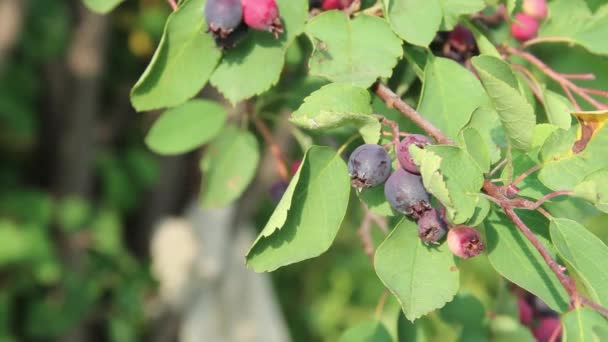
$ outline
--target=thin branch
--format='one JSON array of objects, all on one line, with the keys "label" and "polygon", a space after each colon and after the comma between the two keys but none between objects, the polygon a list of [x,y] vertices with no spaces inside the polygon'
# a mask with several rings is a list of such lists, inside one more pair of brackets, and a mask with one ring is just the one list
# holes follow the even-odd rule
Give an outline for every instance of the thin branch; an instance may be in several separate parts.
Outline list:
[{"label": "thin branch", "polygon": [[589,73],[573,74],[562,73],[561,75],[566,78],[570,79],[587,80],[594,80],[597,78],[596,77],[593,73]]},{"label": "thin branch", "polygon": [[392,132],[393,140],[392,144],[393,144],[396,149],[400,142],[399,135],[400,137],[400,132],[398,123],[385,117],[381,115],[374,115],[380,122],[382,124],[390,127]]},{"label": "thin branch", "polygon": [[368,256],[373,266],[374,263],[374,256],[375,250],[371,233],[372,221],[371,211],[364,207],[365,213],[363,219],[360,226],[358,230],[358,234],[362,244],[363,250]]},{"label": "thin branch", "polygon": [[608,92],[597,89],[582,87],[580,87],[584,92],[595,95],[604,97],[608,97]]},{"label": "thin branch", "polygon": [[542,197],[538,200],[534,202],[532,206],[525,209],[527,209],[534,210],[538,208],[545,202],[551,199],[559,196],[568,195],[572,194],[572,191],[568,190],[564,190],[560,191],[556,191],[548,194]]},{"label": "thin branch", "polygon": [[290,178],[289,173],[287,166],[286,160],[283,153],[281,148],[274,140],[274,138],[270,130],[262,120],[255,115],[252,115],[253,121],[255,125],[257,130],[259,131],[269,148],[276,161],[276,166],[277,172],[283,181],[288,182]]},{"label": "thin branch", "polygon": [[566,85],[562,84],[560,84],[561,87],[571,103],[575,108],[577,111],[581,111],[581,108],[576,99],[573,95],[571,91]]},{"label": "thin branch", "polygon": [[598,304],[583,296],[579,296],[579,300],[582,305],[593,309],[600,313],[606,317],[608,317],[608,309]]},{"label": "thin branch", "polygon": [[519,56],[532,64],[563,87],[567,88],[598,109],[607,109],[608,105],[607,105],[596,100],[590,96],[581,88],[572,82],[566,77],[549,67],[549,66],[532,54],[512,47],[505,47],[505,51],[510,54]]},{"label": "thin branch", "polygon": [[381,83],[377,83],[375,87],[375,92],[386,104],[390,108],[395,108],[403,114],[435,139],[439,144],[453,144],[452,140],[443,133],[431,123],[422,116],[385,85]]},{"label": "thin branch", "polygon": [[549,220],[553,220],[554,217],[547,211],[543,208],[541,207],[537,207],[536,210],[537,211],[547,218]]},{"label": "thin branch", "polygon": [[176,0],[167,0],[168,3],[171,7],[173,11],[176,11],[178,6],[177,5]]},{"label": "thin branch", "polygon": [[537,164],[535,165],[518,176],[515,180],[512,181],[511,185],[516,185],[522,181],[531,174],[540,169],[542,166],[541,164]]},{"label": "thin branch", "polygon": [[508,161],[507,157],[500,162],[488,173],[488,177],[492,176],[493,175],[505,165]]},{"label": "thin branch", "polygon": [[517,70],[524,75],[524,79],[528,84],[538,101],[544,105],[544,98],[538,81],[529,69],[522,65],[513,63],[512,67]]}]

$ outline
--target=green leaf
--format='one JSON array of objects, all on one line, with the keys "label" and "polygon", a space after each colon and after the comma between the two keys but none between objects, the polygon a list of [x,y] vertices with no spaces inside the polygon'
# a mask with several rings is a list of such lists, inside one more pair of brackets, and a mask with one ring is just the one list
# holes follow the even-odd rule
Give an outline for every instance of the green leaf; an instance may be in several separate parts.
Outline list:
[{"label": "green leaf", "polygon": [[340,11],[327,11],[313,18],[306,26],[306,31],[312,41],[314,49],[309,62],[310,74],[324,77],[335,82],[348,83],[366,88],[376,81],[380,77],[390,77],[394,68],[403,52],[401,40],[392,32],[388,24],[382,19],[366,15],[361,15],[350,20],[346,14]]},{"label": "green leaf", "polygon": [[393,342],[392,337],[382,323],[377,321],[365,321],[354,326],[345,331],[341,337],[339,341],[342,342]]},{"label": "green leaf", "polygon": [[451,222],[456,224],[463,223],[473,216],[478,199],[477,195],[483,184],[483,176],[482,172],[473,159],[467,152],[458,147],[442,145],[432,145],[424,148],[410,147],[410,151],[415,162],[420,168],[425,188],[439,200],[446,207],[447,215]]},{"label": "green leaf", "polygon": [[488,150],[488,146],[482,136],[477,129],[472,127],[468,127],[461,131],[460,139],[464,148],[471,156],[481,171],[485,173],[489,171],[491,163],[490,154]]},{"label": "green leaf", "polygon": [[487,146],[492,164],[498,162],[501,158],[501,146],[505,145],[505,137],[504,130],[501,124],[499,116],[495,110],[485,107],[479,107],[472,114],[469,123],[462,129],[472,128],[476,129],[483,139],[484,141],[484,145]]},{"label": "green leaf", "polygon": [[234,48],[226,51],[224,57],[211,77],[211,84],[215,87],[229,100],[233,103],[262,93],[278,82],[284,65],[286,52],[288,48],[297,36],[303,32],[306,19],[308,15],[308,7],[306,1],[278,0],[277,3],[285,32],[275,39],[273,35],[267,32],[255,31],[250,31],[245,39]]},{"label": "green leaf", "polygon": [[254,135],[247,131],[243,131],[234,126],[226,126],[215,140],[211,143],[201,161],[201,168],[203,175],[201,199],[203,207],[223,207],[239,197],[254,177],[259,161],[259,150],[258,143]]},{"label": "green leaf", "polygon": [[83,227],[91,217],[92,211],[91,204],[84,198],[80,197],[73,195],[75,196],[69,196],[61,199],[56,209],[58,223],[61,229],[68,232],[73,232],[83,228]]},{"label": "green leaf", "polygon": [[489,100],[480,83],[472,73],[453,60],[436,57],[427,62],[425,69],[424,86],[418,107],[418,111],[424,115],[427,119],[452,139],[456,139],[460,130],[469,122],[472,112],[478,107],[489,104]]},{"label": "green leaf", "polygon": [[299,126],[308,129],[328,129],[337,128],[346,125],[352,125],[358,128],[362,136],[366,143],[377,143],[380,137],[381,126],[379,120],[372,116],[371,95],[366,89],[346,84],[333,83],[327,85],[316,91],[304,99],[304,103],[292,115],[290,121]]},{"label": "green leaf", "polygon": [[549,90],[545,90],[544,95],[544,103],[548,121],[552,124],[562,129],[566,130],[570,128],[572,119],[571,113],[573,109],[572,106],[568,100],[559,94]]},{"label": "green leaf", "polygon": [[424,328],[423,324],[428,323],[424,320],[428,320],[428,316],[423,317],[417,320],[415,323],[408,321],[404,314],[400,313],[398,318],[397,325],[397,342],[424,342],[431,341],[426,332]]},{"label": "green leaf", "polygon": [[418,236],[417,224],[407,219],[402,219],[376,251],[374,264],[376,272],[384,284],[397,298],[407,319],[412,321],[436,309],[440,308],[453,299],[459,288],[459,272],[454,262],[454,257],[448,248],[446,243],[432,247],[424,245]]},{"label": "green leaf", "polygon": [[312,146],[307,152],[298,171],[293,177],[284,195],[247,255],[247,264],[257,272],[271,271],[283,266],[321,255],[330,247],[339,229],[347,209],[350,191],[350,179],[346,164],[339,154],[327,147]]},{"label": "green leaf", "polygon": [[608,306],[608,288],[605,286],[608,281],[608,271],[599,260],[607,260],[608,256],[608,248],[600,239],[590,232],[582,225],[572,220],[561,218],[556,218],[551,221],[550,229],[551,238],[560,256],[566,260],[577,272],[579,276],[594,299],[604,306]]},{"label": "green leaf", "polygon": [[443,24],[442,30],[450,30],[457,25],[460,18],[460,16],[466,15],[478,12],[485,8],[486,4],[485,4],[484,0],[439,0],[443,11]]},{"label": "green leaf", "polygon": [[536,340],[533,336],[529,328],[521,325],[519,321],[511,317],[504,315],[498,315],[490,320],[490,328],[491,336],[490,341],[495,342],[510,342],[514,341],[523,342],[535,342]]},{"label": "green leaf", "polygon": [[167,110],[154,124],[146,136],[145,142],[150,149],[160,154],[167,155],[179,154],[191,151],[206,143],[217,135],[220,131],[224,123],[226,116],[225,109],[217,103],[205,100],[191,100],[177,107]]},{"label": "green leaf", "polygon": [[608,338],[608,323],[602,315],[592,309],[586,308],[577,308],[577,309],[569,312],[562,316],[562,340],[565,342],[595,342],[606,341]]},{"label": "green leaf", "polygon": [[384,186],[380,185],[374,187],[362,189],[358,194],[360,200],[366,204],[371,211],[377,214],[384,216],[394,216],[395,213],[390,205],[386,199],[384,192]]},{"label": "green leaf", "polygon": [[491,101],[499,116],[513,147],[518,149],[525,150],[529,149],[531,146],[536,119],[534,109],[522,94],[518,91],[518,82],[510,68],[507,64],[498,58],[491,56],[477,56],[472,59],[473,65],[477,71],[484,87],[491,99]]},{"label": "green leaf", "polygon": [[111,11],[121,3],[125,0],[83,0],[84,4],[91,10],[98,13],[105,14]]},{"label": "green leaf", "polygon": [[574,187],[572,195],[578,197],[588,200],[596,206],[600,210],[608,214],[608,184],[606,181],[608,178],[608,169],[604,168],[590,174],[580,183]]},{"label": "green leaf", "polygon": [[161,41],[150,63],[131,91],[131,102],[137,111],[143,111],[179,105],[197,94],[206,83],[221,56],[221,52],[215,45],[214,41],[210,35],[205,33],[206,25],[203,14],[205,0],[185,0],[176,11],[171,14],[167,21]]},{"label": "green leaf", "polygon": [[572,151],[572,147],[577,138],[577,132],[580,130],[578,124],[571,126],[569,131],[559,130],[555,131],[545,142],[541,150],[540,154],[544,164],[538,175],[539,178],[544,185],[553,190],[572,190],[579,184],[584,181],[586,177],[597,171],[608,167],[608,158],[606,158],[606,146],[608,146],[608,126],[604,125],[594,134],[584,150],[576,154]]},{"label": "green leaf", "polygon": [[435,36],[436,32],[439,30],[443,15],[441,5],[439,0],[383,0],[386,16],[393,29],[401,38],[409,43],[425,47],[428,46]]},{"label": "green leaf", "polygon": [[465,22],[465,24],[468,29],[472,32],[474,36],[479,50],[481,54],[486,55],[495,56],[493,57],[501,58],[500,54],[496,48],[495,44],[490,41],[483,33],[481,30],[480,30],[473,24],[469,21]]},{"label": "green leaf", "polygon": [[[568,307],[568,295],[555,275],[532,244],[526,238],[504,215],[499,215],[493,210],[491,214],[484,222],[487,254],[490,262],[497,272],[510,281],[525,289],[540,298],[552,309],[559,312],[565,312]],[[537,235],[540,240],[545,239]]]},{"label": "green leaf", "polygon": [[539,31],[538,38],[538,42],[564,42],[578,44],[593,53],[605,55],[608,54],[608,46],[605,39],[608,34],[608,6],[604,5],[597,10],[595,14],[592,14],[584,0],[557,0],[549,3],[549,11],[550,15],[549,19],[544,22]]}]

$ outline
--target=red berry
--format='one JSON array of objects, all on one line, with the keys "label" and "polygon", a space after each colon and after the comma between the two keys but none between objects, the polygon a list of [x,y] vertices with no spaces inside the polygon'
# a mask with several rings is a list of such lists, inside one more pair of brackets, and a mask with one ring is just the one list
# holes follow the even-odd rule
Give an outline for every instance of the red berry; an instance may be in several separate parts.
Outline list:
[{"label": "red berry", "polygon": [[291,166],[291,170],[290,170],[292,175],[296,175],[295,174],[298,170],[302,162],[301,160],[297,160],[293,162]]},{"label": "red berry", "polygon": [[524,0],[522,7],[523,12],[534,18],[540,20],[544,19],[547,15],[547,4],[546,0]]},{"label": "red berry", "polygon": [[532,306],[522,297],[520,297],[516,300],[518,305],[520,322],[525,325],[527,326],[531,324],[532,322],[533,316],[534,314]]},{"label": "red berry", "polygon": [[413,144],[421,148],[427,145],[431,144],[431,140],[427,137],[423,135],[417,134],[410,134],[402,140],[397,148],[396,154],[399,161],[403,169],[409,172],[416,174],[420,174],[419,168],[414,162],[409,151],[409,146]]},{"label": "red berry", "polygon": [[322,3],[321,8],[324,10],[340,9],[341,10],[347,8],[352,4],[353,0],[323,0]]},{"label": "red berry", "polygon": [[258,30],[271,32],[278,38],[279,33],[283,32],[283,26],[279,14],[279,10],[275,1],[276,0],[240,0],[243,8],[243,20],[250,28]]},{"label": "red berry", "polygon": [[459,257],[465,259],[473,257],[479,254],[485,250],[485,246],[481,240],[479,232],[471,227],[465,226],[457,226],[452,228],[448,232],[448,236],[447,238],[448,246],[453,253],[454,254]]},{"label": "red berry", "polygon": [[515,15],[515,20],[511,26],[511,35],[516,39],[522,42],[529,40],[536,37],[538,33],[539,25],[536,19],[527,14],[523,13],[519,13]]},{"label": "red berry", "polygon": [[449,44],[459,51],[465,51],[471,49],[475,47],[475,40],[473,35],[471,31],[462,25],[457,25],[453,30],[449,32],[448,37]]},{"label": "red berry", "polygon": [[[561,335],[561,331],[557,331],[561,328],[561,324],[559,319],[554,317],[547,317],[541,319],[537,327],[533,331],[534,336],[538,342],[542,342],[557,341]],[[554,335],[558,338],[552,339]]]}]

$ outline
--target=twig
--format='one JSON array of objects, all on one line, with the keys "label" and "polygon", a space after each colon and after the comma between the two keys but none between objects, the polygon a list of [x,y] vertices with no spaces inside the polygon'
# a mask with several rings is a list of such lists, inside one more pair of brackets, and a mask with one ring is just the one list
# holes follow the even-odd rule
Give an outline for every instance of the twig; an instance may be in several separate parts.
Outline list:
[{"label": "twig", "polygon": [[608,309],[598,304],[583,296],[579,296],[579,300],[582,305],[592,308],[606,317],[608,317]]},{"label": "twig", "polygon": [[548,220],[552,220],[553,218],[553,216],[547,211],[543,208],[541,207],[536,208],[536,212],[537,211],[547,218]]},{"label": "twig", "polygon": [[568,195],[572,194],[572,191],[568,190],[561,190],[563,191],[558,191],[552,192],[542,197],[538,200],[534,202],[532,206],[525,209],[527,209],[534,210],[538,208],[545,202],[553,198],[564,195]]},{"label": "twig", "polygon": [[178,6],[177,5],[176,0],[167,0],[168,3],[171,7],[173,11],[176,11]]},{"label": "twig", "polygon": [[362,244],[363,250],[368,256],[373,266],[374,261],[374,257],[375,249],[373,244],[373,240],[371,234],[371,226],[372,221],[371,212],[366,208],[364,208],[365,212],[363,219],[360,226],[358,230],[358,234],[360,238]]},{"label": "twig", "polygon": [[534,65],[540,70],[559,84],[564,88],[568,88],[568,90],[576,94],[598,109],[607,109],[608,105],[607,105],[596,100],[581,88],[572,82],[568,78],[557,72],[535,56],[530,53],[511,47],[505,47],[504,50],[509,54],[518,56],[524,59]]},{"label": "twig", "polygon": [[385,304],[389,294],[389,290],[385,289],[380,297],[376,306],[375,313],[375,319],[380,320]]},{"label": "twig", "polygon": [[414,109],[405,102],[389,88],[385,85],[381,83],[377,83],[375,87],[375,92],[386,104],[390,108],[395,108],[434,138],[439,144],[453,144],[452,140],[444,134],[430,122],[423,117]]},{"label": "twig", "polygon": [[589,73],[573,74],[562,73],[561,75],[566,78],[570,79],[587,80],[594,80],[597,78],[596,77],[593,73]]},{"label": "twig", "polygon": [[583,91],[589,94],[591,94],[604,97],[608,97],[608,92],[597,89],[582,87],[579,88],[583,90]]},{"label": "twig", "polygon": [[252,115],[253,121],[255,125],[257,130],[259,131],[269,148],[276,161],[276,166],[277,172],[283,181],[288,182],[290,178],[289,173],[287,166],[286,159],[285,159],[281,148],[274,140],[274,138],[270,130],[266,125],[260,118],[255,115]]},{"label": "twig", "polygon": [[[492,176],[493,175],[508,162],[508,161],[507,157],[500,162],[488,173],[488,177]],[[502,179],[498,179],[499,181]]]},{"label": "twig", "polygon": [[542,167],[542,164],[537,164],[535,165],[518,176],[516,179],[511,182],[511,185],[516,185],[522,181],[531,174],[538,170]]},{"label": "twig", "polygon": [[540,103],[544,104],[544,98],[540,88],[538,80],[536,78],[529,69],[522,65],[513,63],[511,66],[523,74],[525,81],[529,84],[530,88]]},{"label": "twig", "polygon": [[393,141],[392,143],[396,149],[400,142],[399,135],[400,137],[400,132],[399,128],[398,123],[385,117],[384,116],[375,114],[374,116],[379,120],[381,124],[385,125],[390,127],[392,131]]},{"label": "twig", "polygon": [[579,106],[578,102],[573,95],[571,91],[566,85],[562,84],[560,84],[561,87],[571,103],[572,103],[577,111],[580,111],[581,109],[580,104]]},{"label": "twig", "polygon": [[[393,136],[394,134],[393,132],[383,131],[382,130],[382,135],[389,136]],[[405,137],[409,135],[408,133],[403,132],[399,132],[399,136],[401,137]]]}]

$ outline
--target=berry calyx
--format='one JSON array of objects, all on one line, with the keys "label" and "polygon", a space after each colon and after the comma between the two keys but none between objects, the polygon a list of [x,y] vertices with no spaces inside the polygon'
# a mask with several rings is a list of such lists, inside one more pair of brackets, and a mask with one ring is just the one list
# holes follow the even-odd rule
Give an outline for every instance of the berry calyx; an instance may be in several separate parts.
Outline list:
[{"label": "berry calyx", "polygon": [[279,34],[283,32],[283,26],[279,14],[279,10],[275,0],[241,0],[243,11],[243,19],[246,25],[255,30],[267,31],[273,33],[276,39]]},{"label": "berry calyx", "polygon": [[[538,325],[533,331],[533,335],[538,342],[543,342],[556,341],[560,339],[561,333],[562,332],[557,330],[561,328],[561,324],[559,319],[555,317],[545,317],[540,320]],[[555,335],[556,339],[552,339]]]},{"label": "berry calyx", "polygon": [[541,20],[547,17],[547,4],[546,0],[524,0],[522,6],[522,11],[528,15],[538,20]]},{"label": "berry calyx", "polygon": [[424,187],[420,176],[409,172],[399,168],[393,172],[384,185],[384,191],[385,197],[389,203],[396,211],[409,216],[414,219],[418,219],[427,211],[431,209],[428,193]]},{"label": "berry calyx", "polygon": [[341,10],[347,8],[352,4],[353,0],[323,0],[321,6],[322,10],[328,10],[339,9]]},{"label": "berry calyx", "polygon": [[205,5],[205,19],[208,26],[208,31],[212,34],[215,39],[225,39],[241,24],[243,15],[242,8],[240,0],[208,0]]},{"label": "berry calyx", "polygon": [[479,254],[485,250],[485,246],[481,240],[479,232],[473,228],[466,226],[457,226],[449,229],[447,240],[448,246],[452,253],[461,258],[465,259],[473,257]]},{"label": "berry calyx", "polygon": [[348,166],[349,174],[351,178],[351,184],[357,188],[369,188],[383,183],[389,177],[391,170],[391,159],[389,155],[383,147],[375,144],[365,144],[356,148],[349,157]]},{"label": "berry calyx", "polygon": [[418,166],[414,162],[409,151],[409,146],[413,144],[421,148],[424,148],[424,146],[431,144],[431,140],[427,137],[423,135],[417,134],[411,134],[402,139],[397,149],[397,157],[401,166],[406,170],[412,173],[416,174],[420,173]]},{"label": "berry calyx", "polygon": [[427,244],[438,244],[441,239],[445,236],[447,232],[447,228],[445,223],[440,216],[438,211],[435,209],[431,209],[423,213],[418,220],[418,230],[419,236],[422,241]]},{"label": "berry calyx", "polygon": [[532,39],[536,37],[538,33],[539,25],[536,19],[529,15],[525,13],[519,13],[515,15],[515,21],[511,25],[510,31],[512,36],[519,41],[522,42]]},{"label": "berry calyx", "polygon": [[248,30],[248,28],[243,22],[239,25],[230,33],[227,36],[223,37],[218,36],[214,37],[215,42],[217,47],[224,49],[229,49],[235,47],[244,37]]}]

